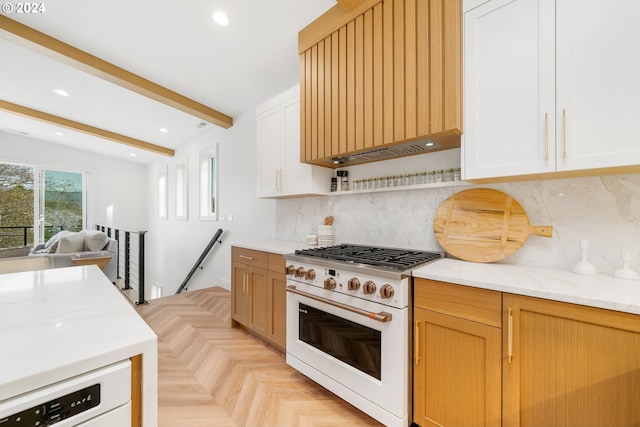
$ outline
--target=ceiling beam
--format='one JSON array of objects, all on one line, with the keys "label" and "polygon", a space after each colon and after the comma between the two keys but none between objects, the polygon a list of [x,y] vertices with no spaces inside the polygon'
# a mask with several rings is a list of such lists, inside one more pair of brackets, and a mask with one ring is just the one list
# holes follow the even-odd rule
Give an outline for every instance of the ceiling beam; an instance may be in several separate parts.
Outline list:
[{"label": "ceiling beam", "polygon": [[233,118],[209,107],[108,62],[0,14],[0,37],[40,53],[97,77],[196,117],[226,129],[233,125]]},{"label": "ceiling beam", "polygon": [[84,124],[30,108],[2,100],[0,100],[0,110],[2,110],[22,116],[83,133],[100,138],[108,140],[158,154],[172,157],[176,154],[173,149],[160,146],[147,142]]}]

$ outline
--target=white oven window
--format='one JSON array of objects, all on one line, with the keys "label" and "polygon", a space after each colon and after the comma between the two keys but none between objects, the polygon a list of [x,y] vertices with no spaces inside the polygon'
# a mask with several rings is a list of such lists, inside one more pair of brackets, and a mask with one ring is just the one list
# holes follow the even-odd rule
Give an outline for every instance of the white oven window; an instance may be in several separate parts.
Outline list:
[{"label": "white oven window", "polygon": [[298,338],[309,345],[357,369],[378,380],[381,380],[381,332],[334,315],[299,302],[298,315],[299,319],[298,326]]}]

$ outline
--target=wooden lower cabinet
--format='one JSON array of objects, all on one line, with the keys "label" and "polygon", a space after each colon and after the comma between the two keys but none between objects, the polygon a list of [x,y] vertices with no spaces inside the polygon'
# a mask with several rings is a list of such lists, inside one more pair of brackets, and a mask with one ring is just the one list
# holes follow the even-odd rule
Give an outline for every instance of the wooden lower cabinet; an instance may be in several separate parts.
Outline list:
[{"label": "wooden lower cabinet", "polygon": [[268,270],[257,268],[240,263],[234,262],[232,273],[232,285],[233,289],[232,298],[232,319],[237,322],[264,336],[267,334],[268,319],[267,306],[266,302],[268,299]]},{"label": "wooden lower cabinet", "polygon": [[501,332],[500,328],[501,304],[501,293],[438,282],[418,279],[414,290],[416,306],[414,313],[414,422],[420,426],[469,427],[492,426],[499,427],[501,423]]},{"label": "wooden lower cabinet", "polygon": [[284,267],[284,259],[281,255],[235,247],[232,247],[232,325],[236,326],[241,325],[283,350],[285,349],[286,325],[286,279]]},{"label": "wooden lower cabinet", "polygon": [[[640,419],[640,318],[636,315],[534,298],[504,294],[504,338],[506,353],[503,366],[504,392],[503,425],[529,427],[537,426],[572,427],[639,426]],[[512,354],[509,362],[508,342],[512,340]]]},{"label": "wooden lower cabinet", "polygon": [[632,314],[416,278],[414,290],[414,368],[413,421],[421,426],[585,427],[640,426],[640,316]]},{"label": "wooden lower cabinet", "polygon": [[284,258],[280,255],[269,253],[269,297],[268,297],[270,309],[269,314],[269,320],[268,339],[274,344],[284,350],[286,347],[286,285],[285,262]]}]

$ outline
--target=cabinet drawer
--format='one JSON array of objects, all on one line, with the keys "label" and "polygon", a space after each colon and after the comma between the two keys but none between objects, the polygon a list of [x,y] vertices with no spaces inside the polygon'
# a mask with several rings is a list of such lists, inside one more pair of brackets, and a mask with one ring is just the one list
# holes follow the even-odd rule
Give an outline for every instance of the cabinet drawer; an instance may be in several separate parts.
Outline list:
[{"label": "cabinet drawer", "polygon": [[416,279],[414,291],[414,306],[420,308],[469,320],[500,328],[501,326],[502,299],[501,292],[423,279]]},{"label": "cabinet drawer", "polygon": [[232,247],[232,262],[239,262],[248,265],[267,270],[269,267],[269,254],[266,252],[259,251],[243,248],[236,247]]},{"label": "cabinet drawer", "polygon": [[277,273],[285,273],[285,261],[283,256],[279,254],[270,253],[268,254],[269,270]]}]

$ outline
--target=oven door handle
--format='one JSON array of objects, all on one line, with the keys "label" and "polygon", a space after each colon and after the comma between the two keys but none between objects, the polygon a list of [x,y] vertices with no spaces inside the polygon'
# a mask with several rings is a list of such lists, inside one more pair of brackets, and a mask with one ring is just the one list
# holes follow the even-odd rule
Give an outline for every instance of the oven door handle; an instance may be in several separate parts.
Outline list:
[{"label": "oven door handle", "polygon": [[388,322],[392,320],[392,314],[387,312],[383,312],[375,313],[364,310],[347,305],[324,298],[320,297],[298,290],[295,285],[288,285],[286,289],[288,293],[289,292],[303,296],[329,305],[333,306],[358,314],[362,315],[376,321],[383,322]]}]

